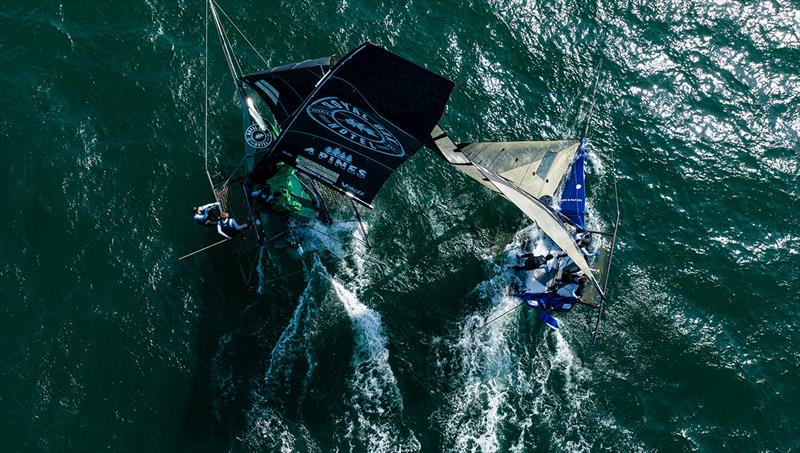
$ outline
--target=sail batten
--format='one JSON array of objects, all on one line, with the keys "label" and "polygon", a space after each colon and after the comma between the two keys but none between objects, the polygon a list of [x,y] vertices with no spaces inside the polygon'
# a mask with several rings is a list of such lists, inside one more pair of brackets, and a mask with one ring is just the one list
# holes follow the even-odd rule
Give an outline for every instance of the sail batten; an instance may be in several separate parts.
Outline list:
[{"label": "sail batten", "polygon": [[284,123],[298,108],[328,71],[331,65],[331,57],[323,57],[284,65],[270,69],[266,71],[242,76],[240,79],[258,94],[265,102],[270,109],[279,124]]}]

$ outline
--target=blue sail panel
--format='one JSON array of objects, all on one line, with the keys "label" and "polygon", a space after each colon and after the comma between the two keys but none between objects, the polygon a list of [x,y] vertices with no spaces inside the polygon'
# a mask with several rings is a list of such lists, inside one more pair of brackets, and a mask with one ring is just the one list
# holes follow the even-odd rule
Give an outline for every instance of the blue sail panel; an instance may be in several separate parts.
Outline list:
[{"label": "blue sail panel", "polygon": [[587,141],[584,138],[578,151],[578,156],[573,165],[568,178],[565,184],[560,203],[560,211],[574,223],[582,228],[585,228],[586,197],[585,180],[585,165],[586,145]]}]

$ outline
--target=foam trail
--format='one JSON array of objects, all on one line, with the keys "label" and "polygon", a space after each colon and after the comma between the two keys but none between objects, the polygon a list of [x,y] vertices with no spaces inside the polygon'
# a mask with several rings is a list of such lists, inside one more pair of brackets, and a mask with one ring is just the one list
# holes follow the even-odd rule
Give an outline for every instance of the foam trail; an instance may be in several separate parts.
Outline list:
[{"label": "foam trail", "polygon": [[480,309],[467,317],[457,338],[451,341],[443,341],[435,351],[438,378],[446,396],[443,408],[433,415],[443,434],[442,448],[449,451],[529,451],[533,449],[552,449],[570,451],[589,451],[597,440],[584,437],[589,433],[599,434],[591,426],[602,424],[610,431],[614,431],[631,451],[642,447],[632,442],[632,434],[606,418],[597,419],[597,414],[603,413],[589,384],[593,379],[590,370],[584,367],[563,335],[568,335],[570,327],[569,318],[562,319],[562,332],[542,327],[535,314],[522,307],[522,313],[514,312],[477,331],[472,330],[480,321],[496,317],[519,302],[506,294],[514,277],[507,267],[523,242],[532,243],[534,252],[541,254],[548,249],[547,241],[536,228],[526,228],[517,235],[515,242],[507,247],[505,259],[495,267],[493,276],[479,285],[475,291],[482,299],[489,299],[492,304],[488,314]]},{"label": "foam trail", "polygon": [[331,281],[335,292],[353,323],[355,338],[355,346],[352,359],[353,375],[349,383],[350,390],[349,401],[351,412],[346,429],[345,436],[350,443],[351,450],[363,450],[377,452],[400,451],[415,451],[420,449],[420,444],[412,433],[403,434],[402,419],[402,398],[393,372],[388,362],[389,352],[386,346],[387,340],[383,332],[380,315],[360,302],[354,294],[335,279]]},{"label": "foam trail", "polygon": [[298,434],[282,415],[287,405],[286,397],[292,394],[293,386],[293,378],[299,361],[304,361],[306,369],[301,395],[305,393],[305,388],[312,376],[316,361],[308,345],[308,326],[318,311],[316,291],[320,277],[324,276],[326,283],[328,275],[320,261],[316,258],[308,275],[308,281],[289,322],[271,352],[268,366],[262,388],[253,394],[253,398],[256,402],[247,415],[249,430],[246,434],[247,445],[288,452],[296,450]]},{"label": "foam trail", "polygon": [[[513,298],[500,296],[493,300],[494,306],[486,316],[476,313],[467,318],[456,342],[445,348],[437,362],[443,366],[455,370],[455,376],[448,372],[442,372],[442,378],[457,385],[447,396],[445,404],[439,416],[444,436],[444,447],[452,451],[473,451],[494,452],[500,449],[499,429],[504,416],[502,409],[510,395],[507,374],[513,369],[514,359],[506,334],[508,324],[513,322],[515,315],[511,314],[498,319],[476,333],[473,328],[479,320],[494,318],[517,304]],[[485,283],[483,290],[496,287],[500,280],[506,280],[502,275]]]},{"label": "foam trail", "polygon": [[[519,303],[518,299],[508,296],[508,289],[515,278],[508,265],[518,253],[522,252],[521,245],[526,242],[533,244],[534,253],[545,254],[548,250],[548,245],[537,228],[529,227],[517,234],[515,242],[506,248],[504,260],[494,268],[494,275],[488,280],[480,284],[475,290],[482,299],[490,299],[492,306],[487,314],[480,310],[467,317],[455,342],[445,346],[440,353],[439,365],[443,379],[448,379],[455,384],[446,397],[445,408],[440,411],[438,416],[444,435],[444,447],[451,451],[472,451],[493,452],[505,449],[502,436],[504,426],[514,414],[509,411],[511,397],[516,399],[519,381],[527,381],[527,376],[521,375],[520,362],[520,352],[513,341],[519,312],[513,312],[476,331],[474,327],[487,319],[494,319]],[[455,370],[456,377],[448,374],[445,369]]]},{"label": "foam trail", "polygon": [[403,404],[396,378],[389,363],[389,353],[380,314],[363,304],[356,295],[358,290],[366,287],[371,283],[365,268],[365,242],[361,230],[354,225],[352,234],[350,266],[346,266],[342,269],[351,281],[351,290],[336,279],[331,280],[334,291],[352,322],[355,339],[355,345],[352,360],[353,374],[348,383],[350,412],[346,421],[345,436],[351,450],[384,451],[418,451],[421,447],[418,441],[402,420]]},{"label": "foam trail", "polygon": [[[267,389],[280,391],[279,388],[291,386],[291,376],[293,369],[293,364],[301,355],[308,357],[306,352],[308,348],[303,334],[304,327],[318,311],[312,291],[314,275],[310,275],[310,280],[300,298],[297,306],[294,311],[289,323],[271,352],[269,364],[265,377],[265,384]],[[311,272],[319,271],[316,266],[321,266],[317,260],[312,268]],[[313,362],[306,361],[310,371],[313,366]]]}]

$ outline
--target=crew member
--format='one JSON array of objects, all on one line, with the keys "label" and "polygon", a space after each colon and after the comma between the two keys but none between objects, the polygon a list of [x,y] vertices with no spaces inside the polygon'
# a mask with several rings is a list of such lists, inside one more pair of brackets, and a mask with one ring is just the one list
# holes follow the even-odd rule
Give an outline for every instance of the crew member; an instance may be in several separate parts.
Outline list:
[{"label": "crew member", "polygon": [[549,254],[543,257],[541,256],[537,256],[531,252],[526,254],[518,255],[516,259],[524,259],[525,261],[520,265],[514,265],[509,267],[515,270],[533,270],[538,269],[545,266],[553,257],[553,255]]},{"label": "crew member", "polygon": [[239,234],[243,230],[249,228],[249,225],[246,223],[239,225],[234,218],[230,217],[228,213],[224,211],[220,213],[220,219],[217,225],[217,230],[219,234],[227,238],[232,238]]},{"label": "crew member", "polygon": [[196,223],[200,225],[211,226],[217,224],[217,221],[209,219],[209,212],[213,207],[220,208],[220,202],[211,203],[198,207],[192,207],[193,218]]},{"label": "crew member", "polygon": [[261,205],[265,207],[270,207],[276,198],[276,194],[270,193],[270,187],[267,183],[265,185],[252,192],[251,195],[254,200]]},{"label": "crew member", "polygon": [[578,247],[582,253],[586,257],[595,255],[589,251],[590,246],[592,241],[592,233],[588,231],[577,230],[574,236],[575,242]]}]

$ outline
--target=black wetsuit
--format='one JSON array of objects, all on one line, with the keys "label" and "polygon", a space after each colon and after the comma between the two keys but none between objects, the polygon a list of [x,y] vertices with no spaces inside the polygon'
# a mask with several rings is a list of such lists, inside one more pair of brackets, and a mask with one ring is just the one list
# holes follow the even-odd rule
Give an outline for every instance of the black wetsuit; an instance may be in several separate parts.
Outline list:
[{"label": "black wetsuit", "polygon": [[530,253],[519,256],[520,259],[525,257],[525,260],[522,265],[517,265],[511,266],[512,269],[517,270],[532,270],[537,269],[545,265],[547,261],[545,257],[539,256]]}]

